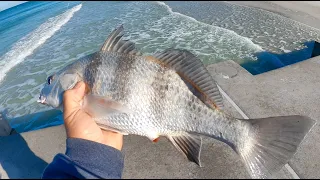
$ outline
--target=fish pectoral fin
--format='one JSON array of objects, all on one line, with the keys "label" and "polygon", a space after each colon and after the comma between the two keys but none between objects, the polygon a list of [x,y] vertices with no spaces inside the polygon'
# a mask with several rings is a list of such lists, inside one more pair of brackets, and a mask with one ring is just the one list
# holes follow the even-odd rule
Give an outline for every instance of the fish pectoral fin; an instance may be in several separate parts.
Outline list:
[{"label": "fish pectoral fin", "polygon": [[127,114],[131,113],[131,110],[129,108],[122,104],[107,97],[94,95],[93,95],[90,94],[85,96],[83,104],[83,109],[92,116],[96,118],[104,117],[109,116],[115,113],[127,113]]},{"label": "fish pectoral fin", "polygon": [[157,138],[152,141],[152,142],[157,143],[159,141],[160,137]]},{"label": "fish pectoral fin", "polygon": [[73,87],[78,81],[78,75],[74,73],[75,74],[65,74],[60,77],[60,81],[61,87],[65,90],[67,90]]},{"label": "fish pectoral fin", "polygon": [[181,152],[191,161],[195,163],[201,167],[200,156],[201,150],[202,140],[201,136],[195,135],[191,135],[187,133],[186,134],[175,136],[167,136],[167,137],[176,148]]},{"label": "fish pectoral fin", "polygon": [[104,125],[100,123],[98,123],[96,122],[98,126],[102,129],[114,132],[124,135],[128,135],[128,133],[123,132],[117,129],[110,127],[106,125]]}]

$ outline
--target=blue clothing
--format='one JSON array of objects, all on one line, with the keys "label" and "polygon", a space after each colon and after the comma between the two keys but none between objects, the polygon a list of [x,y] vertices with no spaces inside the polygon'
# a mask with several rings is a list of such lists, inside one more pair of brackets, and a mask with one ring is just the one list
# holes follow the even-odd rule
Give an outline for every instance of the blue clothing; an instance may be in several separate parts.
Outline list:
[{"label": "blue clothing", "polygon": [[118,150],[110,146],[87,140],[76,138],[67,138],[66,145],[67,147],[65,155],[60,153],[55,156],[52,162],[48,165],[44,171],[42,178],[44,179],[63,178],[79,178],[84,179],[91,178],[102,178],[107,179],[111,178],[113,179],[117,178],[120,179],[121,177],[124,165],[124,157],[122,153]]}]

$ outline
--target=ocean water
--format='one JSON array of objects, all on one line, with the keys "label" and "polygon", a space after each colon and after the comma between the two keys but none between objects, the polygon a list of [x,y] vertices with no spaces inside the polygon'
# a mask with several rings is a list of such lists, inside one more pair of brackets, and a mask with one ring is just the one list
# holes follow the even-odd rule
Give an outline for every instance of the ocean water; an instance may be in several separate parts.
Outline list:
[{"label": "ocean water", "polygon": [[[259,54],[268,51],[272,53],[289,52],[303,48],[299,43],[309,40],[319,40],[319,30],[304,25],[300,23],[293,22],[286,18],[264,11],[230,4],[223,2],[129,2],[124,1],[104,2],[76,2],[28,2],[1,12],[0,14],[0,110],[6,109],[12,127],[17,128],[20,132],[62,123],[61,118],[46,121],[46,116],[42,112],[52,109],[36,102],[44,82],[49,75],[80,57],[97,51],[101,46],[111,31],[122,23],[125,29],[125,37],[136,43],[137,48],[144,54],[150,55],[170,47],[187,49],[194,53],[207,65],[227,60],[234,60],[240,64],[259,61]],[[42,117],[41,122],[34,123],[38,118],[31,118],[30,113]],[[58,116],[55,112],[49,116]]]}]

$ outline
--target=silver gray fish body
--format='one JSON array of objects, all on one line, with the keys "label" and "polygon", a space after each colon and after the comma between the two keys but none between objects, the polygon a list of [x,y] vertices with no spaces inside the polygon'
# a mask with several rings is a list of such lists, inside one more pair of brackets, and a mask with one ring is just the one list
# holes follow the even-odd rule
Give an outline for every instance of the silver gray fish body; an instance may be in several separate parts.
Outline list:
[{"label": "silver gray fish body", "polygon": [[75,83],[82,80],[88,85],[90,92],[85,97],[83,106],[86,111],[93,116],[98,125],[102,128],[125,134],[133,134],[145,136],[152,140],[156,140],[160,136],[166,136],[177,149],[186,155],[188,159],[200,165],[201,135],[208,136],[224,142],[231,146],[242,158],[252,178],[266,178],[282,168],[294,154],[298,146],[315,123],[312,119],[302,116],[288,116],[259,119],[243,120],[232,117],[223,112],[222,98],[215,83],[200,61],[191,53],[185,50],[169,49],[155,56],[141,56],[136,53],[131,42],[121,40],[123,28],[122,26],[113,31],[102,47],[100,51],[84,57],[73,63],[54,75],[49,77],[48,81],[41,93],[39,101],[44,102],[57,108],[62,104],[61,95],[64,91],[73,87]]},{"label": "silver gray fish body", "polygon": [[[130,134],[136,134],[155,138],[159,136],[173,135],[174,134],[179,135],[186,132],[194,132],[212,135],[216,135],[216,132],[222,133],[224,129],[228,128],[231,123],[235,123],[234,118],[228,117],[218,109],[211,109],[190,91],[185,83],[177,73],[173,70],[162,66],[142,56],[133,56],[125,54],[120,54],[116,52],[109,53],[99,53],[93,54],[98,58],[89,57],[77,63],[85,65],[82,70],[83,76],[83,80],[90,86],[91,94],[105,97],[126,106],[130,113],[114,113],[108,114],[104,117],[94,118],[98,123],[115,128]],[[89,68],[91,63],[100,65],[93,69]],[[96,106],[93,110],[97,111]],[[99,63],[94,61],[102,61]],[[85,72],[87,68],[89,72]],[[209,124],[210,128],[207,128]]]}]

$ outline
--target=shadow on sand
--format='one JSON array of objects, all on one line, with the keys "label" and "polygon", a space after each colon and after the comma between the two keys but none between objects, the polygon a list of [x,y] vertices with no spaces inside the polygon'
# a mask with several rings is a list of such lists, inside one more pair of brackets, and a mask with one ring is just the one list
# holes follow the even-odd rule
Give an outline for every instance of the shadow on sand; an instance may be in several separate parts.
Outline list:
[{"label": "shadow on sand", "polygon": [[[12,124],[20,124],[16,126],[13,126],[14,129],[9,136],[0,137],[0,164],[10,179],[17,178],[40,178],[43,171],[48,164],[47,162],[37,156],[29,147],[27,143],[23,137],[19,133],[43,128],[63,124],[62,112],[54,109],[52,110],[45,111],[18,117],[12,118],[11,119],[6,116],[6,111],[2,112],[2,118],[3,118]],[[0,173],[0,178],[6,178],[5,175]]]},{"label": "shadow on sand", "polygon": [[[0,137],[0,160],[2,168],[7,172],[8,178],[12,179],[21,178],[42,178],[38,176],[41,175],[43,171],[48,164],[48,163],[43,160],[34,154],[29,147],[27,143],[24,139],[20,134],[10,135],[11,136]],[[5,178],[3,174],[1,178]]]},{"label": "shadow on sand", "polygon": [[302,44],[307,47],[306,48],[299,50],[292,51],[287,53],[279,54],[267,52],[267,51],[254,54],[258,59],[257,61],[248,61],[244,63],[240,64],[240,65],[252,74],[255,75],[259,74],[276,69],[305,60],[320,55],[320,43],[319,43],[315,41],[309,41]]}]

